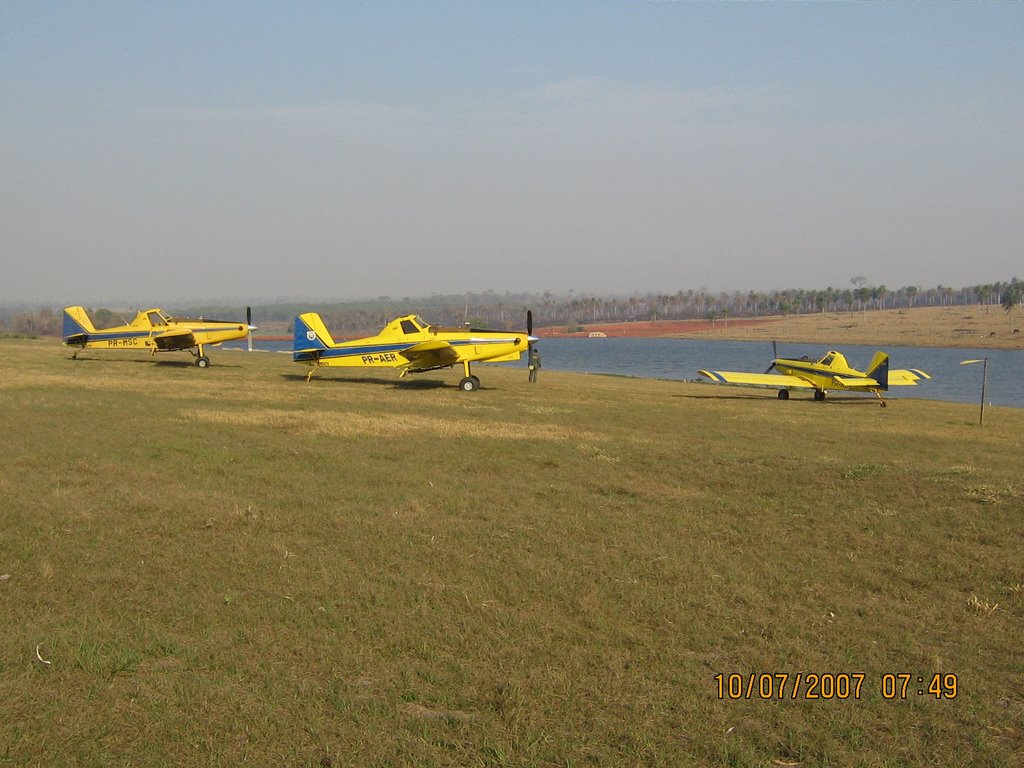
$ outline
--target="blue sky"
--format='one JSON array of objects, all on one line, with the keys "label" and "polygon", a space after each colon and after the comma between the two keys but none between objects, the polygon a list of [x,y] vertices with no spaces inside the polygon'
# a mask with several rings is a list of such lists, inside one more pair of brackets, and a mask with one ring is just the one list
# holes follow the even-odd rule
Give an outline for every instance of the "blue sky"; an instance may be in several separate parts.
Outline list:
[{"label": "blue sky", "polygon": [[0,301],[145,304],[203,300],[333,299],[489,291],[613,292],[848,287],[854,275],[889,286],[981,283],[1024,275],[1020,253],[1024,232],[1024,5],[1017,3],[846,3],[522,2],[92,3],[2,2],[0,36]]}]

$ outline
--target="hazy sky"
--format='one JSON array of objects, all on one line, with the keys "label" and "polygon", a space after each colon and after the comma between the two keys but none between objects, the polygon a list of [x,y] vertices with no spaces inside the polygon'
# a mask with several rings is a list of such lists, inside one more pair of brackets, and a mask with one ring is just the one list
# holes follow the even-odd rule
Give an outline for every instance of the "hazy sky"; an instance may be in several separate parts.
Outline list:
[{"label": "hazy sky", "polygon": [[0,301],[169,303],[196,299],[351,298],[476,291],[597,292],[849,287],[854,275],[890,287],[976,284],[1024,275],[1024,4],[1016,3],[375,2],[61,2],[0,0]]}]

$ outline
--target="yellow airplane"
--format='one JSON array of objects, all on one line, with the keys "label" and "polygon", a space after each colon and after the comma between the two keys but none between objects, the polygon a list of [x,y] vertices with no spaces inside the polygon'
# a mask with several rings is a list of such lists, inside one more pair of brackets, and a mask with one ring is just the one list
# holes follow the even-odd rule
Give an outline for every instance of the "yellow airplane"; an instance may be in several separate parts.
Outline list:
[{"label": "yellow airplane", "polygon": [[[932,378],[929,374],[919,369],[901,370],[889,370],[889,354],[879,351],[874,354],[866,372],[859,371],[851,367],[842,353],[831,350],[814,362],[806,357],[795,359],[775,358],[764,374],[739,372],[700,370],[699,374],[718,384],[779,389],[778,396],[781,400],[789,399],[790,389],[813,389],[815,401],[824,400],[828,391],[869,392],[877,396],[882,407],[887,405],[881,393],[893,386],[915,386],[919,380]],[[773,369],[778,370],[778,374],[769,373]]]},{"label": "yellow airplane", "polygon": [[305,363],[311,366],[307,381],[320,366],[389,367],[400,369],[400,376],[450,367],[459,363],[463,365],[464,375],[457,386],[468,393],[479,388],[481,382],[471,371],[471,362],[505,362],[518,360],[531,344],[539,340],[532,335],[532,313],[527,313],[527,333],[480,330],[468,328],[446,328],[431,326],[415,314],[394,319],[376,336],[344,342],[335,342],[318,313],[305,313],[296,317],[294,323],[293,361]]},{"label": "yellow airplane", "polygon": [[139,312],[130,324],[97,330],[83,307],[77,306],[64,308],[62,339],[64,345],[77,348],[71,358],[75,360],[82,349],[148,349],[154,354],[160,351],[190,350],[195,357],[198,368],[207,368],[211,362],[205,354],[205,347],[218,345],[226,341],[248,338],[250,352],[252,348],[252,331],[257,330],[251,323],[251,307],[246,310],[247,318],[245,323],[238,322],[170,317],[160,309],[151,309]]}]

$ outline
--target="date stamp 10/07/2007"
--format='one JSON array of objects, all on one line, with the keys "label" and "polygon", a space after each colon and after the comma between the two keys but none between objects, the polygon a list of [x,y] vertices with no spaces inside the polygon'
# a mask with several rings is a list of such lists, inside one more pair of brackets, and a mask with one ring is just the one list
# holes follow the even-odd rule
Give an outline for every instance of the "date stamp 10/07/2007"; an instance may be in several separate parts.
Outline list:
[{"label": "date stamp 10/07/2007", "polygon": [[738,700],[858,700],[877,697],[887,700],[904,700],[917,698],[943,700],[955,699],[959,692],[958,674],[937,672],[924,674],[899,672],[871,675],[864,673],[803,672],[785,673],[753,672],[749,673],[717,673],[713,678],[717,699]]}]

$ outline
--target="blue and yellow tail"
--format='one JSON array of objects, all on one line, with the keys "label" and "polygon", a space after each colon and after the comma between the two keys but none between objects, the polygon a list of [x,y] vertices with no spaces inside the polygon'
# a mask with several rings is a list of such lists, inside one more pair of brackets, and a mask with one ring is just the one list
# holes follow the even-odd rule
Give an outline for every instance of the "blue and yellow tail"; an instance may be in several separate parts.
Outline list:
[{"label": "blue and yellow tail", "polygon": [[95,334],[96,330],[84,308],[79,306],[63,308],[63,317],[62,341],[66,344],[84,343],[90,334]]},{"label": "blue and yellow tail", "polygon": [[889,389],[889,355],[878,350],[874,355],[869,365],[866,373],[867,377],[872,378],[878,382],[879,387],[882,391]]},{"label": "blue and yellow tail", "polygon": [[335,343],[319,314],[315,313],[305,313],[295,317],[294,322],[293,351],[293,361],[302,362],[313,362],[317,361],[321,352],[334,346]]}]

